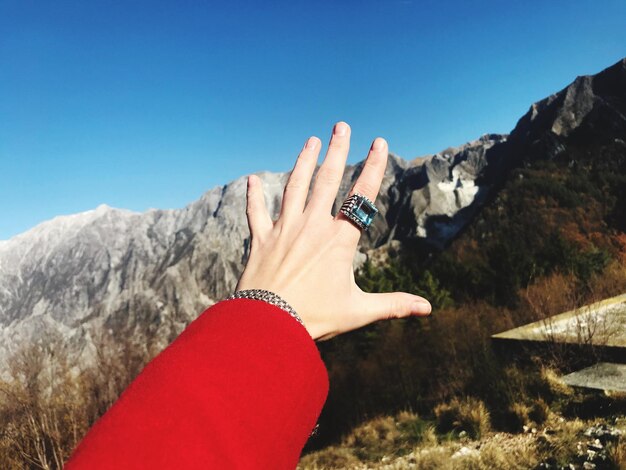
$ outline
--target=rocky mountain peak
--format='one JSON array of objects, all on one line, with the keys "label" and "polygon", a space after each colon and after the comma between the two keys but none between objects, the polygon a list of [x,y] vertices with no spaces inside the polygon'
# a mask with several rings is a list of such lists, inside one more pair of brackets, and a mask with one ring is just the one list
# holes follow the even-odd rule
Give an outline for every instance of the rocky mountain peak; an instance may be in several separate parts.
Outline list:
[{"label": "rocky mountain peak", "polygon": [[574,132],[587,125],[594,125],[593,121],[600,116],[608,122],[612,123],[610,127],[626,125],[626,59],[622,59],[610,67],[595,75],[578,76],[572,83],[562,90],[532,105],[526,115],[521,118],[511,135],[512,141],[523,140],[536,140],[543,134],[548,132],[558,137],[567,138]]},{"label": "rocky mountain peak", "polygon": [[[138,329],[155,328],[164,340],[177,333],[207,306],[232,292],[246,258],[249,237],[245,213],[246,177],[241,177],[225,185],[209,190],[196,201],[179,210],[149,210],[143,214],[104,206],[78,214],[56,217],[0,245],[0,357],[23,343],[36,340],[49,331],[61,332],[77,354],[90,355],[90,330],[101,328],[131,332]],[[468,222],[489,190],[489,182],[474,183],[486,165],[486,154],[493,145],[504,140],[503,136],[492,135],[416,162],[410,162],[391,154],[377,203],[382,213],[361,240],[362,253],[378,249],[396,240],[414,238],[442,246]],[[260,172],[268,208],[275,218],[278,214],[288,173]],[[364,166],[361,162],[347,167],[335,205],[336,211]]]},{"label": "rocky mountain peak", "polygon": [[[87,361],[92,353],[91,331],[104,329],[129,334],[149,330],[166,344],[207,306],[231,293],[245,262],[249,240],[245,211],[246,176],[208,191],[196,201],[179,210],[150,210],[141,214],[102,205],[93,210],[48,221],[8,241],[0,242],[0,358],[17,348],[54,332],[63,335],[69,354]],[[577,138],[594,148],[585,154],[592,158],[598,148],[609,151],[626,135],[626,61],[621,61],[598,75],[579,77],[569,87],[533,105],[509,136],[487,134],[474,141],[409,161],[391,154],[377,202],[380,212],[370,230],[362,235],[359,258],[380,253],[395,244],[423,244],[426,250],[442,250],[463,230],[503,183],[510,168],[533,158],[559,158]],[[276,218],[288,173],[259,172],[270,211]],[[335,203],[335,212],[363,168],[363,162],[347,167]]]}]

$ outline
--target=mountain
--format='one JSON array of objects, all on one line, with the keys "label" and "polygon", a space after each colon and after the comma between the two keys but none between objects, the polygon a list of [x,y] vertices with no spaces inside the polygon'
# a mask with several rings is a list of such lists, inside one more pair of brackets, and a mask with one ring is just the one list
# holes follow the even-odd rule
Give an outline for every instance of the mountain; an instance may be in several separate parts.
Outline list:
[{"label": "mountain", "polygon": [[[563,90],[531,106],[509,136],[485,135],[476,141],[408,162],[392,154],[377,203],[382,213],[361,240],[357,264],[367,256],[383,257],[403,246],[418,246],[420,252],[444,252],[432,268],[439,279],[449,279],[459,293],[483,292],[504,285],[494,296],[505,299],[523,283],[523,278],[541,271],[534,260],[561,256],[573,244],[588,252],[592,263],[598,249],[619,251],[626,220],[626,58],[595,76],[579,77]],[[245,177],[223,186],[211,190],[181,210],[154,210],[137,213],[101,206],[93,211],[56,218],[0,244],[0,357],[6,357],[20,345],[45,340],[52,334],[61,334],[70,353],[87,361],[93,352],[92,334],[103,329],[126,335],[148,330],[165,346],[205,307],[231,293],[245,262],[248,234],[245,219]],[[260,173],[271,212],[276,216],[287,173]],[[363,162],[346,168],[335,211],[362,168]],[[535,235],[526,235],[531,226]]]},{"label": "mountain", "polygon": [[584,284],[613,260],[626,260],[626,58],[596,75],[579,77],[569,86],[557,93],[532,105],[529,110],[519,121],[507,140],[489,153],[486,177],[496,180],[503,175],[484,208],[463,232],[430,267],[433,273],[458,300],[485,299],[498,304],[511,306],[516,303],[519,290],[525,288],[533,280],[554,272],[571,273]]},{"label": "mountain", "polygon": [[[92,334],[103,329],[124,334],[146,331],[157,336],[163,347],[207,306],[231,293],[243,268],[249,236],[245,215],[245,176],[224,186],[211,189],[198,200],[179,210],[155,210],[139,213],[103,206],[80,214],[58,217],[0,244],[0,357],[7,357],[21,345],[45,340],[51,335],[60,334],[70,353],[82,355],[86,361],[93,352]],[[362,252],[388,246],[394,240],[419,238],[435,246],[443,246],[467,223],[489,193],[494,181],[489,179],[476,183],[489,164],[486,157],[492,147],[505,140],[505,136],[487,135],[474,142],[411,163],[391,154],[378,203],[381,213],[361,242]],[[269,210],[276,217],[288,173],[265,173],[261,175]],[[339,206],[361,170],[362,162],[346,169],[335,209]],[[355,262],[365,258],[362,253]]]}]

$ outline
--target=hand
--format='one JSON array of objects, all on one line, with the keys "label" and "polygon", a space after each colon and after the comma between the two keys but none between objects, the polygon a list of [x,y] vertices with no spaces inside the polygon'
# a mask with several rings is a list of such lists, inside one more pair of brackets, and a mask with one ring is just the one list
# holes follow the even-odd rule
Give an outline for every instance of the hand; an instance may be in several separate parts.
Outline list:
[{"label": "hand", "polygon": [[[251,237],[250,256],[236,290],[263,289],[276,293],[291,305],[302,319],[306,328],[313,339],[325,339],[363,326],[378,320],[405,317],[411,315],[427,315],[432,311],[429,302],[421,297],[406,293],[365,293],[356,285],[352,265],[361,231],[341,213],[334,217],[330,214],[342,179],[349,149],[350,128],[345,122],[335,124],[326,156],[316,176],[312,194],[307,205],[306,199],[322,143],[317,137],[309,138],[299,156],[284,190],[281,212],[277,221],[272,221],[265,204],[261,179],[254,175],[248,177],[247,200],[247,214]],[[387,142],[378,137],[373,143],[362,171],[350,194],[357,192],[375,201],[384,175],[388,154]]]}]

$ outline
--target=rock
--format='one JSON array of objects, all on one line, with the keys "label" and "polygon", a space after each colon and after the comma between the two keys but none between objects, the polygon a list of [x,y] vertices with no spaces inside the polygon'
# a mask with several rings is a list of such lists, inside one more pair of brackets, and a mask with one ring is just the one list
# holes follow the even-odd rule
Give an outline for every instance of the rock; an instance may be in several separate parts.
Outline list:
[{"label": "rock", "polygon": [[480,451],[476,449],[468,448],[470,447],[463,446],[457,451],[453,454],[451,458],[454,459],[470,457],[479,457],[480,455]]}]

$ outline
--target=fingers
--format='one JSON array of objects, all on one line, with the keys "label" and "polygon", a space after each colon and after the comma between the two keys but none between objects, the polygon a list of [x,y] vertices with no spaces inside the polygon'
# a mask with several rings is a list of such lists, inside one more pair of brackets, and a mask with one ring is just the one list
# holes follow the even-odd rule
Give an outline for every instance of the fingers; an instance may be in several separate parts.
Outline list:
[{"label": "fingers", "polygon": [[419,316],[425,316],[431,313],[432,308],[429,302],[422,297],[402,292],[396,292],[392,293],[361,293],[364,297],[362,303],[364,324],[368,324],[375,321],[407,317],[412,315]]},{"label": "fingers", "polygon": [[335,199],[341,182],[348,154],[350,142],[350,127],[344,122],[338,122],[334,127],[333,132],[327,153],[323,162],[316,176],[312,195],[307,210],[317,211],[330,214]]},{"label": "fingers", "polygon": [[350,194],[358,193],[364,195],[374,202],[378,194],[384,175],[387,163],[388,153],[388,149],[387,142],[382,138],[378,137],[373,142],[362,170]]},{"label": "fingers", "polygon": [[273,226],[272,220],[266,206],[263,191],[262,182],[260,178],[255,175],[248,176],[247,193],[247,200],[246,213],[252,240],[258,239],[262,239],[266,234],[270,232]]},{"label": "fingers", "polygon": [[310,137],[307,141],[298,158],[285,187],[281,212],[281,219],[284,215],[288,220],[291,216],[302,214],[306,201],[312,175],[316,166],[321,146],[321,142],[319,138],[315,137]]}]

